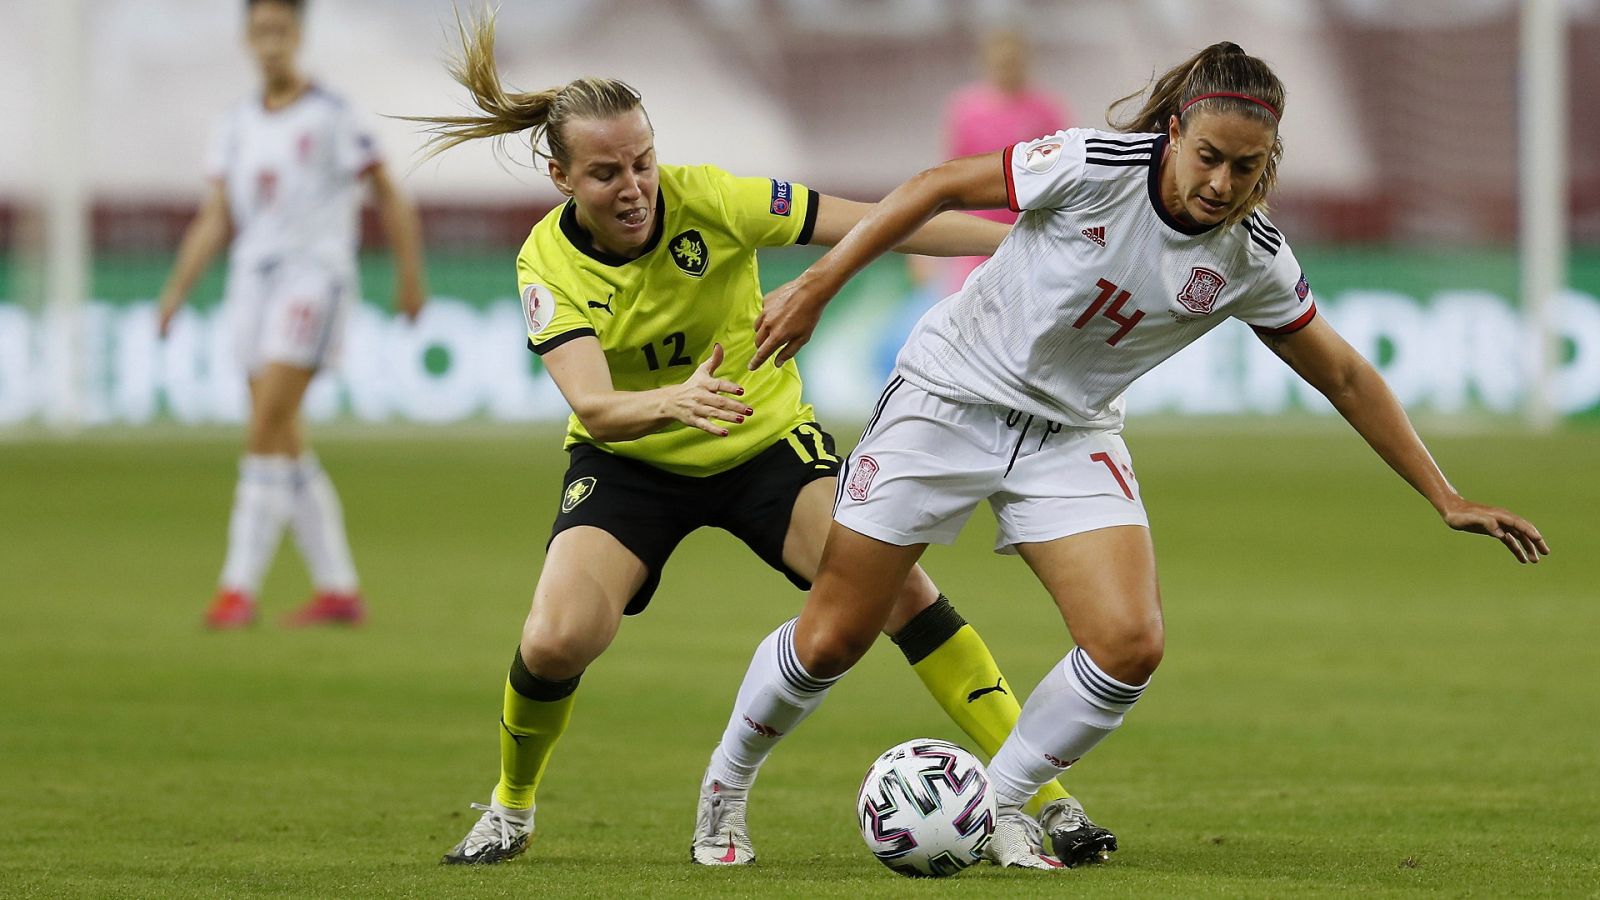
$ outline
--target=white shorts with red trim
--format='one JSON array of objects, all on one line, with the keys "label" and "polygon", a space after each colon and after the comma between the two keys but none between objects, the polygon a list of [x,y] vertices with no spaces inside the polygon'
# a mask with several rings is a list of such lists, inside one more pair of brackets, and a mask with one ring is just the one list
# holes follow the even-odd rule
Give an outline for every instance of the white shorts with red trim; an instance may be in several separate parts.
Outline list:
[{"label": "white shorts with red trim", "polygon": [[227,308],[237,357],[246,372],[253,375],[270,363],[280,363],[317,371],[336,361],[342,341],[343,326],[355,294],[354,279],[330,273],[325,267],[313,264],[278,263],[258,266],[249,271],[230,274]]},{"label": "white shorts with red trim", "polygon": [[1015,544],[1041,542],[1113,526],[1149,526],[1126,445],[1116,432],[1067,427],[1003,407],[955,402],[929,393],[897,376],[889,383],[838,481],[834,520],[856,532],[897,545],[953,542],[978,503],[987,499],[998,521],[996,552],[1015,553]]}]

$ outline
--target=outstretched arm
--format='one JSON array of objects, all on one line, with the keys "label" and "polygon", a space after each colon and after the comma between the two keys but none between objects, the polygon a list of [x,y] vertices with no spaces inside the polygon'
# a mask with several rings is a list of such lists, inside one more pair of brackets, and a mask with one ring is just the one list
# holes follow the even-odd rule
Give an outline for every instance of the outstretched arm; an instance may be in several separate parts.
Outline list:
[{"label": "outstretched arm", "polygon": [[715,343],[708,358],[682,383],[644,391],[616,391],[603,350],[595,337],[578,337],[552,349],[542,357],[544,365],[583,426],[595,440],[610,443],[631,440],[662,430],[678,421],[723,438],[730,433],[723,423],[738,424],[755,412],[742,400],[743,387],[714,374],[723,361],[723,348]]},{"label": "outstretched arm", "polygon": [[421,310],[426,296],[423,274],[420,218],[415,208],[394,183],[381,163],[372,166],[367,174],[382,225],[393,252],[396,271],[396,286],[395,309],[414,321]]},{"label": "outstretched arm", "polygon": [[[797,353],[813,333],[823,308],[851,277],[884,253],[905,243],[936,215],[947,210],[1007,208],[1008,202],[1001,153],[955,159],[923,172],[904,183],[868,211],[837,245],[794,280],[768,294],[756,326],[757,351],[749,363],[752,371],[775,353],[775,365],[781,365]],[[828,204],[824,200],[819,217]]]},{"label": "outstretched arm", "polygon": [[[938,214],[893,248],[896,252],[940,257],[993,255],[1010,230],[1009,225],[956,211]],[[846,234],[873,210],[874,204],[852,201],[828,195],[820,195],[817,216],[810,243],[830,247],[838,244]]]},{"label": "outstretched arm", "polygon": [[1520,562],[1536,562],[1551,551],[1534,525],[1505,509],[1488,506],[1465,499],[1450,485],[1418,436],[1403,409],[1378,372],[1319,316],[1305,327],[1289,335],[1261,335],[1261,339],[1300,376],[1327,397],[1335,408],[1392,469],[1431,503],[1449,528],[1489,535],[1501,541]]},{"label": "outstretched arm", "polygon": [[231,230],[226,194],[221,181],[213,181],[196,217],[188,227],[181,242],[173,268],[159,298],[159,332],[162,337],[167,337],[173,319],[196,282],[215,256],[227,243]]}]

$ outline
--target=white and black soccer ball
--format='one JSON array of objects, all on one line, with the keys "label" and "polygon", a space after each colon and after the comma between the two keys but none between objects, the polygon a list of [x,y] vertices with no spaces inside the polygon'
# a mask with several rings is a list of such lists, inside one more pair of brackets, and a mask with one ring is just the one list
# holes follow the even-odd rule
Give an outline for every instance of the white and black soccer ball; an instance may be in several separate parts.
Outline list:
[{"label": "white and black soccer ball", "polygon": [[939,739],[923,738],[904,742],[883,753],[870,767],[857,795],[857,817],[863,838],[872,854],[887,867],[908,877],[942,877],[952,875],[979,861],[994,829],[997,804],[982,762],[960,746]]}]

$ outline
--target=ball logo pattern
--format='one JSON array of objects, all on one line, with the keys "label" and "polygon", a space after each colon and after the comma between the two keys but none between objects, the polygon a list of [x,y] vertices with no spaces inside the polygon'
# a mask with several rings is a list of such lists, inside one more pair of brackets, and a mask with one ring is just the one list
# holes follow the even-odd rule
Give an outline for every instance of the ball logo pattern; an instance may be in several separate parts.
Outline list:
[{"label": "ball logo pattern", "polygon": [[870,767],[858,793],[857,816],[863,838],[875,858],[897,873],[912,877],[946,877],[978,862],[993,832],[996,812],[994,795],[982,763],[965,749],[944,740],[924,738],[908,741],[886,751]]}]

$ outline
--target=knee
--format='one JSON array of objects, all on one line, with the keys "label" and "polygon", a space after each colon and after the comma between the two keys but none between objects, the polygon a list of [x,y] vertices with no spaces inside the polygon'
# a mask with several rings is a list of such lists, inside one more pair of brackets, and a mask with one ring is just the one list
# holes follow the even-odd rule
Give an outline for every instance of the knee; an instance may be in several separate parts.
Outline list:
[{"label": "knee", "polygon": [[810,675],[824,679],[835,678],[845,673],[866,654],[877,636],[876,630],[861,633],[831,622],[806,629],[803,618],[795,633],[795,649],[801,663]]},{"label": "knee", "polygon": [[594,642],[550,628],[541,628],[531,623],[524,628],[519,645],[524,663],[531,673],[545,679],[564,680],[581,675],[603,650],[603,645],[596,646]]},{"label": "knee", "polygon": [[1083,649],[1103,672],[1130,686],[1144,684],[1154,673],[1164,657],[1164,629],[1159,621],[1117,629],[1114,633],[1089,642],[1082,642]]}]

